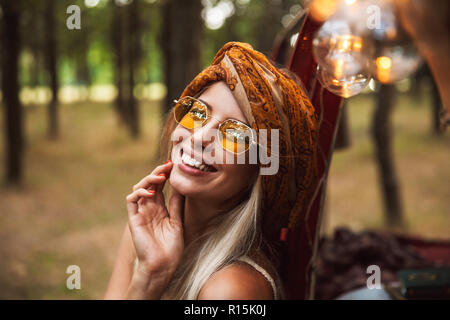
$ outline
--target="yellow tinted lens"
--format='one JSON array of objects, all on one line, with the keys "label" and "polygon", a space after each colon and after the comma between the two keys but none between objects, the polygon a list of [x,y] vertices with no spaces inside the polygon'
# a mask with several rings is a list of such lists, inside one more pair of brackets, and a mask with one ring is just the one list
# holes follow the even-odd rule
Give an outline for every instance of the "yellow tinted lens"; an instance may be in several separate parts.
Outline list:
[{"label": "yellow tinted lens", "polygon": [[222,123],[219,129],[221,134],[222,144],[223,148],[234,153],[240,153],[248,150],[253,137],[251,129],[245,124],[235,120],[227,120]]},{"label": "yellow tinted lens", "polygon": [[201,125],[207,118],[207,110],[205,105],[198,101],[194,99],[190,98],[183,98],[176,104],[174,112],[175,118],[178,123],[184,127],[189,129],[193,129]]}]

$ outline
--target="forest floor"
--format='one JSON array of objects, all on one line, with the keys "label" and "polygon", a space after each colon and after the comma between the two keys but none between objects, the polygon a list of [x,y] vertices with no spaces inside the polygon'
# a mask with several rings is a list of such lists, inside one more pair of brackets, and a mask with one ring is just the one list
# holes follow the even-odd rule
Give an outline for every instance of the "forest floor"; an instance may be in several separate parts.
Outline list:
[{"label": "forest floor", "polygon": [[[22,187],[15,189],[0,188],[0,299],[101,299],[106,288],[117,249],[127,218],[125,207],[125,197],[137,181],[152,170],[157,163],[155,159],[158,152],[161,119],[158,103],[141,103],[142,136],[134,142],[119,125],[111,105],[98,103],[80,103],[61,106],[61,137],[57,142],[46,139],[46,114],[44,106],[26,106],[25,120],[26,124],[25,182]],[[386,225],[370,135],[370,120],[373,109],[373,99],[365,94],[349,100],[349,121],[351,128],[351,147],[336,151],[330,171],[324,230],[329,235],[336,226],[347,226],[354,230],[370,229],[387,230],[433,238],[450,238],[450,132],[438,137],[431,134],[429,101],[401,95],[393,117],[395,159],[404,207],[404,226],[395,228]],[[81,269],[81,290],[67,290],[66,285],[68,265],[78,265]],[[0,168],[4,168],[4,140],[0,144]]]}]

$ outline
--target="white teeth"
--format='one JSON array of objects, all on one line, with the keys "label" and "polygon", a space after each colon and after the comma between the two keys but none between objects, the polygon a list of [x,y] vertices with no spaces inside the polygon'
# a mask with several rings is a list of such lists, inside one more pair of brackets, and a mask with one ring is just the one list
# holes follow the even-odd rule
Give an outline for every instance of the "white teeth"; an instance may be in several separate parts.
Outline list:
[{"label": "white teeth", "polygon": [[181,157],[182,162],[192,167],[194,167],[202,171],[210,171],[208,167],[203,164],[195,159],[190,157],[187,153],[183,153],[182,158]]}]

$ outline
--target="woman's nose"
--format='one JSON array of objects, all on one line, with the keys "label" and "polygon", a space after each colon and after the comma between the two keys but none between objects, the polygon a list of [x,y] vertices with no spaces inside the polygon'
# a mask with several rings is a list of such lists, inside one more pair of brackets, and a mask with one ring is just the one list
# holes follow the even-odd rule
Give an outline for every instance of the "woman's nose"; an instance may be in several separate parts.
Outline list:
[{"label": "woman's nose", "polygon": [[217,131],[217,129],[213,126],[215,126],[214,121],[207,121],[206,123],[201,126],[194,129],[193,128],[193,132],[191,136],[191,144],[194,149],[199,148],[201,147],[202,149],[206,148],[209,144],[214,143]]}]

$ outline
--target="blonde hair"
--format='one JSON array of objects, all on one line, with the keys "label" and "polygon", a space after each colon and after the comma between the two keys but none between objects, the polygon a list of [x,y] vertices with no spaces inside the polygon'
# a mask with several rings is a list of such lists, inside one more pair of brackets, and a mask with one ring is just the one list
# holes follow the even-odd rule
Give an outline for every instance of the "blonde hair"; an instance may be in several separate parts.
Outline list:
[{"label": "blonde hair", "polygon": [[[204,234],[185,248],[181,261],[161,299],[174,299],[193,300],[197,298],[200,291],[211,275],[241,257],[262,249],[263,244],[267,246],[262,235],[260,219],[260,206],[262,194],[261,185],[261,178],[260,174],[244,199],[231,211],[221,213],[214,217],[208,225]],[[170,137],[177,124],[173,119],[173,110],[168,115],[164,128],[161,141],[162,153],[166,155],[166,159],[170,157],[171,149]],[[284,297],[276,271],[274,275],[278,297]],[[266,264],[271,265],[266,256],[264,260]]]}]

